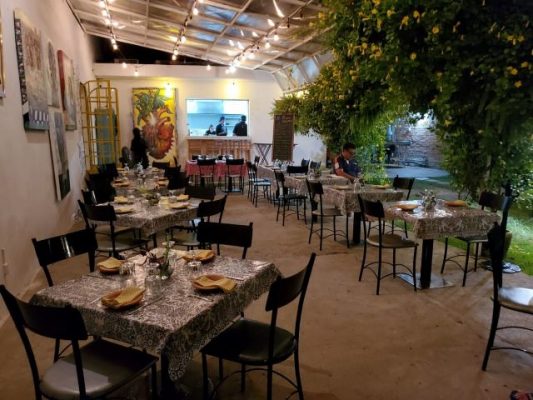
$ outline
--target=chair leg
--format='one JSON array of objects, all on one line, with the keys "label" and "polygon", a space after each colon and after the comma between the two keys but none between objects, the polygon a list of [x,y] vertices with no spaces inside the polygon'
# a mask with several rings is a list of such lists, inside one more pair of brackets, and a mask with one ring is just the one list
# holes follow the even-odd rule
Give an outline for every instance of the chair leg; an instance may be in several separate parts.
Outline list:
[{"label": "chair leg", "polygon": [[482,365],[482,371],[486,371],[487,366],[489,359],[490,353],[493,346],[496,332],[498,324],[501,306],[494,298],[493,313],[490,331],[486,349]]},{"label": "chair leg", "polygon": [[278,204],[276,216],[276,222],[280,221],[279,220],[280,206],[280,204],[282,203],[278,202]]},{"label": "chair leg", "polygon": [[338,240],[337,239],[336,232],[337,231],[336,226],[336,216],[333,216],[333,231],[334,241]]},{"label": "chair leg", "polygon": [[55,363],[59,358],[60,343],[60,339],[57,339],[56,337],[54,348],[54,354],[53,359]]},{"label": "chair leg", "polygon": [[378,252],[378,267],[377,282],[376,295],[379,295],[381,278],[382,266],[382,249],[380,245]]},{"label": "chair leg", "polygon": [[156,400],[159,399],[159,396],[157,384],[157,366],[155,363],[151,368],[151,386],[152,396],[152,400]]},{"label": "chair leg", "polygon": [[295,374],[296,380],[299,399],[300,400],[304,400],[303,392],[303,388],[302,384],[300,371],[299,364],[299,355],[298,348],[296,348],[294,354]]},{"label": "chair leg", "polygon": [[416,245],[414,248],[413,263],[413,276],[414,290],[416,293],[417,289],[416,270],[417,249]]},{"label": "chair leg", "polygon": [[241,392],[245,392],[246,384],[246,366],[243,362],[243,364],[241,364]]},{"label": "chair leg", "polygon": [[465,261],[463,277],[463,281],[462,286],[464,287],[466,283],[466,280],[468,271],[468,267],[470,255],[470,243],[467,242],[466,257]]},{"label": "chair leg", "polygon": [[365,264],[367,252],[367,248],[366,237],[365,240],[364,245],[363,256],[360,270],[359,277],[359,281],[361,281]]},{"label": "chair leg", "polygon": [[448,239],[446,236],[445,241],[445,246],[444,251],[443,260],[440,273],[443,274],[445,266],[447,259],[448,243]]},{"label": "chair leg", "polygon": [[478,262],[479,252],[480,243],[478,241],[475,245],[475,252],[474,267],[474,271],[477,271],[477,266]]},{"label": "chair leg", "polygon": [[209,386],[208,375],[207,362],[207,358],[206,354],[202,353],[202,361],[203,381],[203,400],[208,400],[209,398]]},{"label": "chair leg", "polygon": [[347,213],[346,217],[345,228],[346,240],[347,244],[347,248],[350,248],[349,233],[349,214]]},{"label": "chair leg", "polygon": [[320,220],[320,250],[322,250],[323,236],[323,218],[321,215]]},{"label": "chair leg", "polygon": [[283,201],[283,211],[282,222],[282,226],[284,226],[285,222],[286,211],[286,207],[287,209],[289,204],[288,202],[285,198]]},{"label": "chair leg", "polygon": [[272,392],[273,374],[273,368],[272,364],[269,364],[267,368],[267,400],[272,400]]},{"label": "chair leg", "polygon": [[224,375],[223,368],[224,370],[223,363],[223,359],[221,358],[219,358],[219,381],[222,381],[224,376]]},{"label": "chair leg", "polygon": [[404,222],[404,229],[405,237],[408,238],[407,222],[405,220]]},{"label": "chair leg", "polygon": [[392,260],[393,268],[393,278],[396,278],[396,250],[394,247],[393,252],[393,262]]},{"label": "chair leg", "polygon": [[311,222],[310,231],[308,242],[310,244],[311,242],[311,238],[313,233],[314,223],[314,217],[312,214],[311,218]]}]

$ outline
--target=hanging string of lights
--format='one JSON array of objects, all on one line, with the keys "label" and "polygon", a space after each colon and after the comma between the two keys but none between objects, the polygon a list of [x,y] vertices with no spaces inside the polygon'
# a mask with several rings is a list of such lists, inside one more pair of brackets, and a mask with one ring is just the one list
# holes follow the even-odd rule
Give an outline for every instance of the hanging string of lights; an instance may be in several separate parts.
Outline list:
[{"label": "hanging string of lights", "polygon": [[179,53],[179,47],[186,42],[187,39],[185,35],[186,30],[189,23],[193,17],[199,15],[199,11],[197,7],[197,3],[204,3],[205,0],[197,0],[193,2],[193,3],[187,14],[183,27],[181,28],[175,42],[171,58],[174,61],[176,61]]}]

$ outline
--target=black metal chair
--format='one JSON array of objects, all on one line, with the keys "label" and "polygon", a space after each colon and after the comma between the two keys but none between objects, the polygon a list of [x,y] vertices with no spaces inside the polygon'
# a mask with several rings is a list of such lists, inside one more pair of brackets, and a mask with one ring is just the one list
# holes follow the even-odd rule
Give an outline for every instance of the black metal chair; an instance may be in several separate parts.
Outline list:
[{"label": "black metal chair", "polygon": [[189,182],[189,178],[186,174],[185,172],[176,172],[178,173],[173,173],[167,176],[169,180],[169,182],[167,188],[168,190],[172,190],[181,189],[187,187]]},{"label": "black metal chair", "polygon": [[[336,242],[338,236],[345,237],[346,239],[347,247],[350,247],[349,239],[348,220],[348,215],[346,215],[345,228],[344,232],[337,233],[336,220],[337,217],[342,217],[342,214],[339,209],[329,206],[325,206],[323,202],[323,188],[321,182],[312,182],[306,179],[307,186],[311,205],[311,223],[308,243],[311,243],[311,240],[313,233],[318,233],[320,240],[320,250],[322,250],[323,239],[333,236],[333,237]],[[331,218],[333,222],[333,229],[323,227],[325,218]],[[319,219],[320,227],[314,230],[314,224],[317,219]],[[324,231],[332,232],[324,237],[324,235]]]},{"label": "black metal chair", "polygon": [[[36,400],[40,400],[44,397],[52,399],[92,399],[101,398],[128,384],[147,371],[151,369],[152,398],[157,399],[157,386],[156,357],[130,347],[126,347],[101,339],[95,340],[80,348],[80,342],[88,339],[85,325],[79,311],[69,306],[63,308],[47,307],[25,303],[11,294],[4,285],[0,285],[0,292],[12,318],[25,349],[31,370]],[[27,330],[45,337],[70,341],[73,352],[56,361],[47,369],[41,378]]]},{"label": "black metal chair", "polygon": [[306,166],[300,166],[288,165],[286,171],[289,176],[291,175],[306,174],[307,174],[308,170],[308,167]]},{"label": "black metal chair", "polygon": [[[86,229],[77,231],[40,240],[32,238],[32,242],[40,265],[45,275],[49,287],[55,285],[49,270],[49,266],[58,262],[87,253],[89,262],[89,270],[93,273],[95,266],[95,255],[97,248],[97,244],[94,232],[90,229]],[[60,341],[56,340],[54,351],[54,361],[58,360],[60,353]]]},{"label": "black metal chair", "polygon": [[164,170],[168,169],[170,166],[170,162],[163,162],[153,161],[152,163],[152,167],[155,168],[159,169]]},{"label": "black metal chair", "polygon": [[187,185],[185,188],[185,194],[191,196],[189,197],[207,200],[214,200],[216,193],[216,188],[213,186],[195,186]]},{"label": "black metal chair", "polygon": [[136,248],[142,248],[147,249],[148,240],[146,239],[132,237],[128,237],[124,235],[118,235],[115,229],[116,214],[112,205],[87,205],[78,200],[79,206],[87,216],[88,220],[91,221],[105,223],[109,225],[109,235],[103,235],[99,234],[97,237],[98,247],[97,251],[105,252],[118,258],[120,252]]},{"label": "black metal chair", "polygon": [[303,211],[304,221],[307,222],[306,209],[306,204],[307,196],[302,194],[294,193],[289,192],[288,188],[285,187],[285,177],[282,171],[274,171],[276,179],[278,197],[277,198],[278,208],[277,206],[276,223],[279,219],[280,210],[282,207],[282,227],[285,223],[286,211],[290,209],[291,206],[296,206],[296,210],[295,213],[298,220],[300,216],[299,209],[300,203],[303,203]]},{"label": "black metal chair", "polygon": [[[384,218],[384,210],[381,201],[372,201],[366,200],[358,196],[360,207],[364,217],[370,217],[377,221],[378,229],[378,235],[368,235],[366,225],[364,225],[364,238],[365,236],[363,255],[359,276],[361,282],[364,269],[368,269],[373,272],[377,279],[376,295],[379,295],[381,280],[391,275],[395,278],[397,274],[396,267],[401,266],[407,270],[413,281],[414,289],[416,293],[416,262],[418,243],[404,238],[398,235],[385,233]],[[405,265],[396,263],[396,251],[402,249],[408,249],[409,247],[414,249],[412,269]],[[368,251],[368,246],[378,247],[378,261],[366,263],[366,259]],[[392,263],[383,260],[383,249],[388,249],[392,250]],[[392,272],[382,275],[382,268],[383,264],[392,265]],[[371,268],[377,264],[377,271]]]},{"label": "black metal chair", "polygon": [[530,327],[510,325],[498,327],[499,319],[502,308],[520,313],[533,315],[533,288],[506,286],[503,285],[503,260],[505,248],[505,233],[504,222],[500,227],[496,222],[494,226],[488,234],[488,244],[491,257],[491,264],[493,276],[493,309],[492,320],[487,344],[482,364],[482,370],[485,371],[487,367],[491,351],[496,350],[517,350],[531,354],[530,350],[519,348],[508,344],[501,346],[494,346],[495,337],[498,330],[511,329],[509,328],[533,331]]},{"label": "black metal chair", "polygon": [[98,204],[112,201],[115,195],[115,190],[111,184],[112,180],[108,174],[99,173],[97,174],[88,174],[87,187],[94,192]]},{"label": "black metal chair", "polygon": [[[244,318],[238,319],[224,331],[201,350],[202,356],[204,400],[212,398],[218,388],[229,376],[220,380],[210,397],[208,390],[208,380],[207,355],[242,364],[239,372],[241,376],[241,391],[245,391],[245,374],[248,372],[267,369],[267,400],[273,400],[272,386],[274,374],[283,378],[295,388],[300,400],[303,400],[303,389],[299,366],[299,346],[300,326],[305,298],[316,255],[312,253],[306,267],[298,273],[286,278],[280,278],[271,285],[266,304],[265,310],[272,313],[270,324]],[[278,311],[298,298],[298,306],[295,320],[294,333],[277,326]],[[273,366],[282,362],[290,357],[294,356],[295,375],[296,383],[285,375],[273,370]],[[223,376],[222,365],[221,361],[219,375]],[[247,365],[254,367],[247,369]]]},{"label": "black metal chair", "polygon": [[166,178],[170,178],[171,176],[178,175],[181,171],[181,165],[178,165],[174,167],[170,167],[170,166],[164,169],[164,175]]},{"label": "black metal chair", "polygon": [[199,170],[200,186],[215,185],[216,167],[216,159],[202,159],[198,158],[197,163]]},{"label": "black metal chair", "polygon": [[115,178],[119,176],[117,168],[115,163],[108,163],[104,164],[98,165],[98,170],[100,174],[103,174],[107,176],[110,180],[111,181]]},{"label": "black metal chair", "polygon": [[249,168],[249,182],[251,181],[252,194],[251,195],[252,202],[256,208],[258,204],[259,190],[262,189],[263,191],[263,195],[270,203],[271,199],[271,188],[272,184],[269,180],[265,179],[257,178],[257,166],[252,164]]},{"label": "black metal chair", "polygon": [[[85,223],[87,229],[92,229],[96,234],[100,234],[109,235],[111,234],[109,225],[97,225],[89,221],[86,210],[80,204],[80,210]],[[82,196],[84,200],[83,203],[87,205],[97,205],[96,196],[92,190],[82,190]],[[137,232],[135,228],[124,227],[116,225],[115,224],[114,229],[116,235],[131,234],[135,236]]]},{"label": "black metal chair", "polygon": [[[468,272],[471,272],[468,268],[470,256],[471,245],[475,243],[474,262],[474,266],[473,271],[476,271],[479,257],[479,249],[482,243],[487,243],[488,240],[486,235],[477,235],[479,236],[461,237],[456,238],[466,243],[466,254],[459,254],[454,256],[448,257],[448,238],[445,239],[445,246],[442,265],[441,268],[441,274],[444,273],[445,266],[447,262],[451,262],[457,265],[463,272],[463,279],[462,286],[465,286]],[[491,192],[482,192],[478,203],[482,209],[488,208],[495,212],[498,211],[502,211],[502,216],[506,219],[512,203],[511,201],[505,201],[505,197]],[[464,265],[462,265],[454,258],[465,257]]]},{"label": "black metal chair", "polygon": [[321,166],[321,161],[315,162],[316,161],[311,161],[309,165],[309,167],[311,170],[315,170],[320,168]]},{"label": "black metal chair", "polygon": [[253,228],[253,224],[245,225],[241,225],[224,223],[202,222],[199,223],[197,230],[197,240],[201,243],[201,247],[206,247],[207,244],[217,244],[217,254],[220,254],[220,245],[227,245],[243,248],[242,259],[246,259],[247,249],[252,246]]},{"label": "black metal chair", "polygon": [[300,166],[301,164],[301,166],[306,168],[307,169],[309,165],[310,161],[309,159],[303,159],[302,158]]},{"label": "black metal chair", "polygon": [[[244,159],[227,159],[226,162],[225,187],[225,192],[244,192]],[[237,181],[239,187],[235,188]]]}]

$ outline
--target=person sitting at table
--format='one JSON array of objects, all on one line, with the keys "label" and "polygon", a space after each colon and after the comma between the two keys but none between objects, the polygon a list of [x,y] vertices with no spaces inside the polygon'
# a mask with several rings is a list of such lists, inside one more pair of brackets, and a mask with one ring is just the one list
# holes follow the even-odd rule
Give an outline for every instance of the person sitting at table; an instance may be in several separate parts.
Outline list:
[{"label": "person sitting at table", "polygon": [[148,146],[145,140],[141,135],[141,132],[139,128],[135,127],[133,130],[133,138],[131,142],[131,151],[133,155],[133,161],[134,165],[141,163],[144,169],[148,167],[148,159],[147,152]]},{"label": "person sitting at table", "polygon": [[241,117],[241,121],[234,126],[233,133],[234,136],[247,136],[247,131],[246,116],[242,115]]},{"label": "person sitting at table", "polygon": [[227,136],[227,132],[225,126],[225,117],[223,116],[221,116],[219,122],[219,123],[216,127],[216,135],[219,136]]},{"label": "person sitting at table", "polygon": [[334,166],[334,170],[336,175],[344,177],[350,180],[350,182],[354,182],[355,178],[359,177],[361,171],[354,157],[355,153],[355,145],[352,143],[347,143],[343,145],[342,152],[335,159]]},{"label": "person sitting at table", "polygon": [[216,134],[214,126],[211,124],[210,124],[208,129],[206,130],[205,135],[206,136],[210,135],[214,135]]}]

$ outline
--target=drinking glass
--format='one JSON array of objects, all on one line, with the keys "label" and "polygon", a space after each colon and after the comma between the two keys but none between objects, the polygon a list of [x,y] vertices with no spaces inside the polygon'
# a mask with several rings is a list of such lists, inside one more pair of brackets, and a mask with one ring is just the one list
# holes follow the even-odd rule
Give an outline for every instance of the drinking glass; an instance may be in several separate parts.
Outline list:
[{"label": "drinking glass", "polygon": [[158,263],[149,263],[147,268],[146,275],[144,283],[147,296],[155,296],[161,293],[161,283],[160,278],[158,272]]}]

